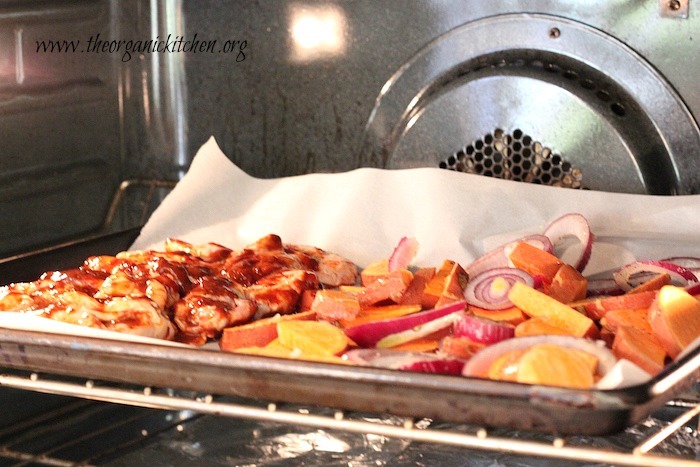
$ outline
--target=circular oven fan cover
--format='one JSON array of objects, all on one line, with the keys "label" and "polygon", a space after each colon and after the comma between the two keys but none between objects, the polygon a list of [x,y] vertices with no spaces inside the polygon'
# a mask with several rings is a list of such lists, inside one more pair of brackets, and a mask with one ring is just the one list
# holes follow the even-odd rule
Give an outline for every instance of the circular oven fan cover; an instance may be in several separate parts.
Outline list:
[{"label": "circular oven fan cover", "polygon": [[387,168],[439,167],[502,178],[576,188],[632,193],[688,194],[700,191],[695,159],[700,138],[695,120],[666,80],[638,54],[612,36],[578,22],[550,16],[517,14],[490,17],[466,24],[434,40],[400,68],[383,87],[367,124],[363,149],[365,161]]}]

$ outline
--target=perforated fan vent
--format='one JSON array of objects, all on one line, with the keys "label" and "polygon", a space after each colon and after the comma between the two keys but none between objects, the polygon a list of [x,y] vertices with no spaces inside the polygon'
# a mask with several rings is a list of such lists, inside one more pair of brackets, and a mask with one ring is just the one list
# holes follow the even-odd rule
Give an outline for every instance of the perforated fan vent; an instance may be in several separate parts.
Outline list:
[{"label": "perforated fan vent", "polygon": [[575,167],[569,162],[562,159],[562,157],[518,129],[509,134],[500,129],[496,129],[491,133],[459,150],[438,164],[440,168],[510,180],[568,188],[585,189],[582,179],[583,175],[580,169]]}]

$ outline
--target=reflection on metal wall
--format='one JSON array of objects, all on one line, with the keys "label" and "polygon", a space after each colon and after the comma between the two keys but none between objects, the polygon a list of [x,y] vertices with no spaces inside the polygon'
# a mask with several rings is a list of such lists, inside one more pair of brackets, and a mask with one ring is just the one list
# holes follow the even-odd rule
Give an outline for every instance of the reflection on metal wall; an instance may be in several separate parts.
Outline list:
[{"label": "reflection on metal wall", "polygon": [[[199,146],[212,134],[235,163],[255,176],[270,177],[312,172],[341,171],[361,166],[399,167],[421,165],[436,166],[490,134],[520,130],[580,170],[582,184],[590,188],[632,192],[685,193],[697,191],[697,127],[692,116],[700,112],[696,54],[700,16],[667,9],[668,2],[546,1],[519,2],[363,1],[322,2],[288,1],[273,2],[152,0],[72,1],[6,3],[0,10],[0,129],[3,145],[0,166],[0,216],[14,221],[0,227],[0,251],[9,252],[93,231],[100,226],[119,182],[126,179],[179,179]],[[132,41],[129,58],[122,51],[37,52],[38,40],[97,41]],[[196,50],[137,50],[134,43],[179,38],[190,43],[213,45]],[[450,53],[440,48],[461,33],[465,36]],[[449,63],[435,82],[419,81]],[[621,120],[611,104],[621,103],[625,119]]]}]

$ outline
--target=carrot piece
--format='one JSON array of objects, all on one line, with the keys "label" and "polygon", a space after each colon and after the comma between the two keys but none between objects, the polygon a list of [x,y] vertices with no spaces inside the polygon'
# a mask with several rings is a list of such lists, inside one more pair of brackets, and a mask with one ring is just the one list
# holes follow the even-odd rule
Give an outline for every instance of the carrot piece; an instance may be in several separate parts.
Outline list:
[{"label": "carrot piece", "polygon": [[563,264],[561,260],[554,255],[538,248],[525,242],[519,242],[509,254],[509,258],[514,266],[527,272],[534,277],[538,276],[542,277],[544,282],[548,284],[551,283],[558,270]]},{"label": "carrot piece", "polygon": [[596,337],[598,334],[598,329],[593,321],[585,315],[537,290],[520,282],[516,282],[509,292],[508,297],[513,304],[519,308],[526,314],[532,318],[540,318],[546,321],[552,326],[560,328],[577,337]]},{"label": "carrot piece", "polygon": [[283,315],[278,315],[252,322],[248,324],[231,327],[224,329],[219,343],[221,350],[228,351],[232,351],[240,348],[253,347],[262,347],[267,345],[272,341],[277,338],[277,323],[282,321],[301,320],[316,320],[316,313],[312,311],[306,311],[298,313]]},{"label": "carrot piece", "polygon": [[413,278],[400,300],[399,299],[399,304],[404,305],[412,305],[416,304],[420,305],[422,301],[424,290],[429,281],[436,275],[436,268],[422,268],[415,271]]},{"label": "carrot piece", "polygon": [[477,316],[490,319],[496,321],[506,322],[515,326],[516,326],[529,318],[518,308],[513,306],[502,310],[488,310],[473,306],[469,306],[469,311]]},{"label": "carrot piece", "polygon": [[654,291],[659,290],[662,286],[671,284],[671,279],[669,273],[662,273],[656,275],[647,281],[642,283],[628,291],[627,294],[631,294],[650,291]]},{"label": "carrot piece", "polygon": [[347,348],[348,344],[348,340],[344,332],[336,326],[324,321],[284,321],[277,324],[277,329],[279,342],[286,347],[294,350],[298,350],[304,355],[331,356],[339,354]]},{"label": "carrot piece", "polygon": [[369,307],[384,303],[397,303],[400,299],[406,290],[413,277],[412,273],[405,269],[400,269],[390,273],[386,276],[373,282],[364,288],[364,289],[358,296],[359,302],[361,307]]},{"label": "carrot piece", "polygon": [[553,325],[541,318],[531,318],[519,324],[515,328],[515,337],[519,337],[539,335],[566,335],[570,333],[566,330],[562,329]]},{"label": "carrot piece", "polygon": [[657,374],[663,369],[666,356],[666,352],[654,336],[637,328],[629,326],[622,326],[618,328],[612,346],[612,350],[615,356],[620,359],[624,358],[632,362],[653,376]]},{"label": "carrot piece", "polygon": [[586,298],[587,287],[588,283],[587,279],[579,272],[571,266],[567,264],[562,264],[553,278],[550,284],[544,286],[545,293],[563,303],[569,303]]},{"label": "carrot piece", "polygon": [[316,312],[319,318],[334,320],[342,319],[347,320],[351,320],[355,318],[360,311],[360,303],[357,296],[353,294],[334,289],[324,289],[318,291],[311,306],[311,310]]},{"label": "carrot piece", "polygon": [[416,313],[422,310],[420,305],[388,305],[386,306],[365,308],[360,310],[357,316],[352,320],[339,320],[338,323],[341,327],[346,328],[365,323],[404,316],[410,314]]},{"label": "carrot piece", "polygon": [[605,316],[601,319],[600,324],[605,328],[609,330],[613,333],[616,333],[618,329],[624,326],[630,326],[650,334],[653,332],[648,318],[648,308],[641,308],[639,309],[621,309],[608,311]]},{"label": "carrot piece", "polygon": [[647,291],[638,293],[589,299],[570,303],[569,306],[583,309],[588,316],[595,320],[601,320],[610,310],[623,309],[631,309],[648,308],[652,303],[656,297],[657,291]]}]

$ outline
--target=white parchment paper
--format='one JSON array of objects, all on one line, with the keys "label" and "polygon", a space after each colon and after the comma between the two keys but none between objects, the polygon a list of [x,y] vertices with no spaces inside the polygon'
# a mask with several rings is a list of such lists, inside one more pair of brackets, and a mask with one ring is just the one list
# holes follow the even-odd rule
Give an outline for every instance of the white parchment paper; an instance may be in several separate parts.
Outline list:
[{"label": "white parchment paper", "polygon": [[491,247],[527,233],[540,232],[549,222],[568,212],[579,212],[586,216],[597,239],[586,274],[593,274],[613,268],[635,259],[688,255],[700,256],[700,195],[675,197],[621,194],[564,189],[503,180],[430,168],[391,171],[366,168],[338,174],[315,174],[275,179],[259,179],[249,176],[232,163],[211,137],[198,152],[188,172],[148,221],[133,249],[162,248],[165,238],[174,237],[195,243],[212,241],[234,248],[239,248],[269,233],[277,233],[285,242],[310,244],[344,255],[361,266],[389,255],[401,236],[413,236],[421,243],[415,265],[435,265],[447,257],[466,265]]},{"label": "white parchment paper", "polygon": [[[590,275],[610,270],[637,259],[657,259],[673,256],[700,256],[700,196],[649,196],[573,190],[515,182],[429,168],[392,171],[366,168],[338,174],[315,174],[275,179],[260,179],[249,176],[231,162],[219,148],[213,137],[199,149],[188,172],[148,220],[131,249],[162,249],[165,238],[173,237],[194,243],[216,242],[236,250],[269,233],[277,233],[285,242],[312,245],[341,254],[362,266],[389,255],[401,236],[414,236],[421,245],[414,263],[419,266],[438,266],[444,258],[458,261],[465,266],[489,249],[528,233],[540,233],[549,222],[566,213],[579,212],[587,218],[597,239],[585,274]],[[639,368],[624,364],[606,380],[606,388],[640,382]],[[22,326],[14,316],[11,325],[0,321],[0,326]],[[91,333],[89,329],[81,329],[80,334]]]}]

